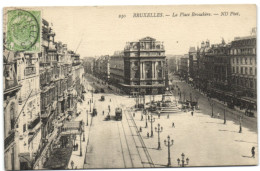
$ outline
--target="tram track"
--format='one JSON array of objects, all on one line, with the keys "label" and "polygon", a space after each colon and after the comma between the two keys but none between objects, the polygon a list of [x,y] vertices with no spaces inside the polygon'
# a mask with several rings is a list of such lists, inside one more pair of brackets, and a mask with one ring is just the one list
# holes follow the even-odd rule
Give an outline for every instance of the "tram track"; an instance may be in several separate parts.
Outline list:
[{"label": "tram track", "polygon": [[[142,138],[140,133],[134,120],[133,117],[130,112],[126,110],[126,111],[128,115],[129,117],[130,115],[130,119],[126,118],[128,122],[129,126],[130,127],[134,127],[137,135],[136,137],[138,137],[139,141],[141,144],[141,149],[143,149],[143,151],[146,157],[147,161],[147,163],[145,160],[141,159],[143,166],[145,167],[149,166],[147,167],[155,167],[151,157]],[[133,124],[134,125],[130,125],[129,123],[129,120],[131,120]],[[139,149],[137,145],[138,144],[135,144],[137,148],[138,149]],[[131,135],[135,136],[134,134]],[[132,130],[131,131],[132,133]],[[139,154],[140,156],[140,153]]]}]

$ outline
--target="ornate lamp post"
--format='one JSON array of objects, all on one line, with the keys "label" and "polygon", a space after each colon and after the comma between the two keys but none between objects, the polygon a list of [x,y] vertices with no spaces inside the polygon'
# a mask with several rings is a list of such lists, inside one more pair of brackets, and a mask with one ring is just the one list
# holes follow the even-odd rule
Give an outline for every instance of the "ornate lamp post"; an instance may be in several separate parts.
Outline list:
[{"label": "ornate lamp post", "polygon": [[86,126],[88,126],[88,110],[86,111],[87,113],[87,117]]},{"label": "ornate lamp post", "polygon": [[164,131],[163,130],[163,126],[162,128],[158,122],[158,127],[155,127],[155,130],[158,134],[158,150],[162,149],[161,148],[160,141],[160,132]]},{"label": "ornate lamp post", "polygon": [[170,167],[171,163],[170,151],[170,147],[173,145],[174,141],[173,139],[171,140],[170,141],[170,137],[169,134],[167,138],[168,140],[169,141],[164,140],[165,146],[168,147],[168,162],[167,166]]},{"label": "ornate lamp post", "polygon": [[153,118],[152,112],[150,115],[150,120],[149,121],[151,124],[151,137],[153,137],[153,122],[155,122],[155,118]]},{"label": "ornate lamp post", "polygon": [[[185,158],[185,154],[183,153],[180,155],[182,156],[182,160],[181,161],[178,157],[177,161],[179,166],[182,167],[186,167],[184,166],[189,164],[189,158],[186,158],[186,164],[184,158]],[[180,164],[180,162],[181,162],[181,163]]]},{"label": "ornate lamp post", "polygon": [[145,109],[144,113],[145,111],[146,123],[145,128],[149,127],[148,126],[148,121],[147,117],[148,113]]}]

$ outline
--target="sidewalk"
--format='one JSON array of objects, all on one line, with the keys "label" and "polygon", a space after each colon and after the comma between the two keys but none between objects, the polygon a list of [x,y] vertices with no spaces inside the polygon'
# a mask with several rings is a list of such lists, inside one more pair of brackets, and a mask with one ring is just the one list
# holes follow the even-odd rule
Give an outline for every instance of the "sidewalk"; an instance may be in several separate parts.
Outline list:
[{"label": "sidewalk", "polygon": [[[78,117],[76,117],[74,121],[78,121],[83,120],[85,127],[84,126],[85,130],[84,134],[85,136],[85,141],[83,141],[83,135],[81,136],[82,150],[82,156],[80,156],[80,135],[77,135],[76,139],[75,144],[78,144],[78,150],[76,151],[72,151],[72,152],[68,165],[66,169],[84,169],[83,168],[85,160],[85,156],[87,147],[89,140],[89,134],[91,129],[92,121],[93,118],[91,116],[89,112],[88,117],[88,126],[86,126],[87,120],[86,111],[89,107],[90,106],[86,103],[89,101],[85,100],[82,104],[78,103],[78,110],[82,112],[81,113]],[[89,93],[85,95],[85,99],[86,99],[88,98],[86,97],[91,95]],[[72,160],[74,164],[73,168],[72,168],[71,164]],[[91,108],[93,108],[93,102],[91,105]]]},{"label": "sidewalk", "polygon": [[[210,98],[215,102],[216,102],[221,105],[224,105],[227,111],[232,112],[230,113],[235,113],[234,110],[237,112],[239,112],[239,114],[237,115],[245,114],[245,109],[240,110],[239,107],[234,106],[234,109],[233,110],[227,107],[227,103],[224,104],[224,102],[219,100],[215,98]],[[189,84],[187,82],[183,82],[185,83],[192,89],[196,91],[205,97],[208,98],[205,93],[201,92],[197,89],[193,87]],[[249,117],[247,118],[257,119],[257,111],[251,111],[254,113],[254,117]]]}]

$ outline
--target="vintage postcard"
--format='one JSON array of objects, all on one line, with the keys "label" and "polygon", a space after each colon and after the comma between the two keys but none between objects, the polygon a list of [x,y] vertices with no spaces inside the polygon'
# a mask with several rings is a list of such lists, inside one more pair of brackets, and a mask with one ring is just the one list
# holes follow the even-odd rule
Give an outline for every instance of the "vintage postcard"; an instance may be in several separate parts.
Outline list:
[{"label": "vintage postcard", "polygon": [[257,96],[257,50],[256,5],[170,5],[168,6],[122,6],[36,7],[5,7],[3,16],[3,46],[4,140],[4,162],[6,170],[98,169],[119,168],[154,168],[177,167],[258,165]]}]

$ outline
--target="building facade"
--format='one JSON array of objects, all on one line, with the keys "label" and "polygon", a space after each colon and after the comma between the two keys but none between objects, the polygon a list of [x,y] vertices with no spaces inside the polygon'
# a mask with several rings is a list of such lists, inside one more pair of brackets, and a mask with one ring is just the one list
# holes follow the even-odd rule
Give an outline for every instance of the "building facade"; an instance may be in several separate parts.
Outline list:
[{"label": "building facade", "polygon": [[168,67],[169,73],[173,73],[178,74],[179,72],[180,62],[180,58],[183,56],[179,55],[167,55],[166,57],[168,60]]},{"label": "building facade", "polygon": [[180,76],[185,80],[188,82],[190,80],[188,79],[190,74],[189,69],[189,58],[188,54],[185,54],[184,56],[180,58]]},{"label": "building facade", "polygon": [[119,51],[115,52],[113,56],[110,57],[110,82],[115,85],[118,86],[120,86],[120,83],[124,83],[124,55],[123,51]]},{"label": "building facade", "polygon": [[20,53],[17,57],[17,66],[18,82],[22,86],[18,94],[18,101],[19,103],[18,108],[18,112],[20,115],[18,121],[19,129],[19,148],[20,152],[19,154],[21,166],[21,169],[27,168],[31,168],[37,154],[40,150],[40,146],[39,142],[41,141],[41,124],[40,101],[40,93],[41,93],[40,89],[39,62],[39,58],[37,53]]},{"label": "building facade", "polygon": [[198,65],[199,67],[197,56],[197,52],[195,48],[196,47],[190,47],[189,52],[189,74],[190,72],[189,77],[190,75],[189,79],[190,81],[193,85],[197,85],[198,83],[197,84],[198,80],[198,74],[199,70]]},{"label": "building facade", "polygon": [[3,105],[4,109],[4,150],[4,159],[5,169],[8,170],[20,170],[19,147],[19,134],[17,122],[18,115],[18,98],[17,94],[21,87],[18,82],[17,77],[16,68],[15,70],[17,64],[15,54],[4,49],[4,58],[3,62],[4,80],[3,78],[4,101]]},{"label": "building facade", "polygon": [[121,84],[124,90],[128,93],[134,92],[138,92],[144,94],[159,94],[164,93],[166,86],[166,76],[165,72],[166,62],[165,50],[164,47],[163,42],[157,41],[153,38],[149,37],[146,37],[136,42],[128,42],[124,49],[124,73],[125,79],[123,84]]},{"label": "building facade", "polygon": [[206,43],[202,42],[200,48],[197,48],[198,64],[198,81],[196,87],[208,94],[211,97],[217,98],[232,106],[234,105],[240,107],[240,109],[252,110],[256,110],[257,88],[257,75],[256,52],[256,36],[253,35],[245,37],[238,37],[234,39],[231,43],[227,43],[222,39],[222,43],[211,45],[211,47],[208,40]]},{"label": "building facade", "polygon": [[230,61],[232,73],[231,80],[231,86],[233,91],[235,92],[233,97],[234,99],[234,103],[241,106],[241,108],[243,108],[256,109],[257,89],[257,69],[256,40],[256,36],[252,35],[253,36],[243,37],[239,37],[235,38],[235,40],[231,42],[230,55]]}]

